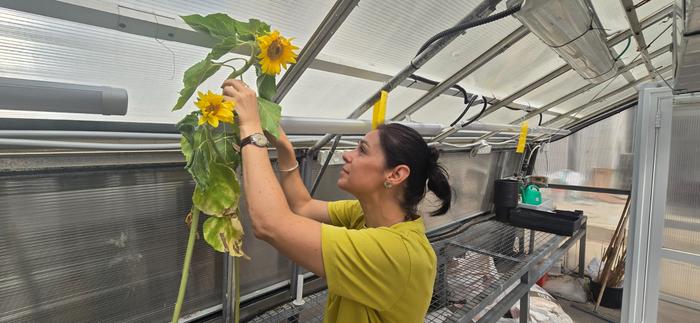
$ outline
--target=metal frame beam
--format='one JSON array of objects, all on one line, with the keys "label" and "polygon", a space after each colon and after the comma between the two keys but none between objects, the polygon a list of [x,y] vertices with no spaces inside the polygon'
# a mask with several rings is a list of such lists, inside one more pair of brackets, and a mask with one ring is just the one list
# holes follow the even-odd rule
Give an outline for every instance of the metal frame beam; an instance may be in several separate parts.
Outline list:
[{"label": "metal frame beam", "polygon": [[621,0],[632,34],[638,46],[638,50],[641,55],[647,70],[650,75],[655,79],[655,69],[652,63],[647,49],[647,45],[642,32],[643,29],[640,23],[637,15],[635,6],[632,0]]},{"label": "metal frame beam", "polygon": [[279,103],[315,59],[332,36],[342,24],[356,6],[359,0],[337,0],[326,16],[299,54],[296,64],[292,65],[282,77],[277,85],[277,92],[274,98],[274,102]]}]

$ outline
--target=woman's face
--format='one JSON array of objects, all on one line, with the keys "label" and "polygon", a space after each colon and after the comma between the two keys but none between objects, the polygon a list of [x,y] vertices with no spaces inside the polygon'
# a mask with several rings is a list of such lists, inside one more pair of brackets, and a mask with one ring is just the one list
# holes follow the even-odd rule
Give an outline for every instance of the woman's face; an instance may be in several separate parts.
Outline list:
[{"label": "woman's face", "polygon": [[376,129],[365,135],[358,145],[354,150],[343,153],[343,158],[345,162],[340,172],[339,178],[337,182],[338,187],[358,197],[383,188],[384,182],[390,171],[385,166],[385,158],[379,142],[379,133]]}]

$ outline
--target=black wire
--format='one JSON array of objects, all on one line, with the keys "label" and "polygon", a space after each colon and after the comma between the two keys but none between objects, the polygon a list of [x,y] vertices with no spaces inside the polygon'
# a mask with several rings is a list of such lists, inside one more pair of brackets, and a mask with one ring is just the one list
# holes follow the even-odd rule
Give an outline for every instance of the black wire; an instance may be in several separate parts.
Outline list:
[{"label": "black wire", "polygon": [[[408,77],[414,80],[435,86],[439,84],[438,82],[430,79],[413,74],[412,74]],[[463,96],[464,103],[467,104],[469,100],[469,95],[465,89],[459,85],[455,84],[450,87],[459,91]]]},{"label": "black wire", "polygon": [[464,117],[476,99],[477,97],[477,95],[473,95],[471,99],[461,113],[450,125],[450,126],[454,126],[460,120]]},{"label": "black wire", "polygon": [[[472,95],[471,98],[464,88],[456,84],[450,87],[457,89],[463,96],[466,106],[461,113],[458,118],[449,125],[454,126],[468,111],[471,106],[477,97],[476,95]],[[438,82],[433,80],[429,79],[413,74],[408,77],[415,81],[419,81],[435,86],[439,84]]]},{"label": "black wire", "polygon": [[542,113],[539,114],[539,119],[538,126],[541,126],[542,125],[543,117]]},{"label": "black wire", "polygon": [[[468,29],[492,22],[493,22],[506,17],[520,10],[521,5],[519,4],[505,10],[501,12],[488,16],[484,18],[471,21],[460,24],[447,29],[433,36],[429,39],[421,46],[419,50],[415,56],[417,57],[419,55],[433,43],[443,37],[457,33],[465,31]],[[410,63],[413,65],[413,62]]]},{"label": "black wire", "polygon": [[483,105],[481,111],[474,117],[472,119],[462,126],[462,128],[466,127],[475,121],[479,119],[486,109],[488,103],[486,98],[483,96],[482,95]]}]

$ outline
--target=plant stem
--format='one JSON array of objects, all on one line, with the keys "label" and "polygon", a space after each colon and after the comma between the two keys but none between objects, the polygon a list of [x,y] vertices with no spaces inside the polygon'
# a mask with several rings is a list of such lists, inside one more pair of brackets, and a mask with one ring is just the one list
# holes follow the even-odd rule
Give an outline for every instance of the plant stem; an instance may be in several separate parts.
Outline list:
[{"label": "plant stem", "polygon": [[237,71],[232,72],[227,78],[228,79],[234,79],[239,76],[242,76],[250,67],[253,64],[255,56],[255,51],[256,47],[255,47],[254,43],[247,42],[246,44],[250,46],[251,48],[251,55],[244,66],[240,69]]},{"label": "plant stem", "polygon": [[235,285],[234,312],[234,323],[238,323],[240,318],[240,257],[234,257],[234,273]]},{"label": "plant stem", "polygon": [[192,211],[192,215],[189,234],[185,258],[183,264],[183,268],[179,290],[172,319],[172,323],[176,323],[179,318],[185,294],[193,250],[194,243],[197,231],[200,212],[197,208],[193,206]]}]

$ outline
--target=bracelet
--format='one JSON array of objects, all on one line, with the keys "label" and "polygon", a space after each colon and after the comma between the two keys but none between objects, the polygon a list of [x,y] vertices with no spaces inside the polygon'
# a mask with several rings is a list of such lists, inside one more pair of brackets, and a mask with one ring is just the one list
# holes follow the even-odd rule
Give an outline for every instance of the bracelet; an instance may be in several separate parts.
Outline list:
[{"label": "bracelet", "polygon": [[291,172],[295,170],[299,167],[299,162],[297,161],[295,166],[289,169],[283,170],[281,169],[278,171],[283,172]]}]

